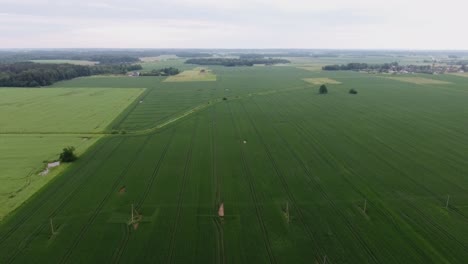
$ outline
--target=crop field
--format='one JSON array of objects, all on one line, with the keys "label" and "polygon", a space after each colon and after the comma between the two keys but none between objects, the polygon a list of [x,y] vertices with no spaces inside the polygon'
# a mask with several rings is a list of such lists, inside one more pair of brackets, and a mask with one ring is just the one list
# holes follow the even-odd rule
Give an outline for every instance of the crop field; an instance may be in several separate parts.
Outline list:
[{"label": "crop field", "polygon": [[194,65],[186,64],[183,62],[186,60],[181,59],[177,59],[170,57],[164,56],[160,56],[160,58],[154,58],[150,57],[145,58],[141,58],[142,62],[141,64],[143,68],[143,71],[150,71],[168,67],[174,67],[179,69],[180,70],[189,70],[194,68]]},{"label": "crop field", "polygon": [[96,142],[100,137],[99,135],[59,135],[29,134],[25,135],[9,134],[5,134],[0,136],[0,176],[0,220],[20,205],[63,170],[67,166],[62,166],[53,170],[46,176],[37,175],[45,168],[44,160],[50,161],[56,159],[62,149],[67,146],[75,146],[77,153],[84,153],[87,148]]},{"label": "crop field", "polygon": [[94,61],[80,60],[30,60],[33,62],[38,63],[42,63],[46,64],[50,63],[57,64],[61,64],[65,63],[79,65],[94,65],[98,63]]},{"label": "crop field", "polygon": [[80,132],[84,133],[101,132],[129,105],[143,92],[143,89],[112,89],[104,88],[88,89],[78,88],[74,89],[58,88],[30,88],[18,89],[13,88],[9,89],[0,89],[0,133],[56,133],[71,132],[75,133]]},{"label": "crop field", "polygon": [[386,77],[393,80],[401,81],[402,82],[406,82],[414,84],[425,84],[442,85],[451,84],[450,82],[439,80],[421,77]]},{"label": "crop field", "polygon": [[341,84],[341,82],[328,78],[304,78],[303,80],[308,83],[312,84],[313,85],[332,84]]},{"label": "crop field", "polygon": [[186,70],[177,75],[171,76],[166,79],[165,78],[165,82],[188,82],[203,81],[201,82],[208,81],[216,81],[216,76],[211,70],[199,67],[198,67],[191,70]]},{"label": "crop field", "polygon": [[16,208],[64,169],[64,165],[45,176],[39,176],[40,171],[45,167],[44,161],[52,161],[58,158],[60,151],[66,146],[75,146],[77,153],[82,153],[100,138],[99,133],[105,131],[113,120],[142,93],[144,89],[77,88],[70,89],[66,88],[5,88],[0,90],[0,172],[0,219]]},{"label": "crop field", "polygon": [[450,73],[450,75],[461,77],[466,78],[468,78],[468,73],[464,72],[462,73]]},{"label": "crop field", "polygon": [[[321,72],[288,67],[209,67],[217,77],[217,82],[164,82],[161,77],[119,78],[83,78],[59,83],[71,91],[92,87],[125,88],[131,92],[137,88],[148,88],[111,123],[110,128],[128,133],[103,136],[75,162],[0,224],[0,263],[223,263],[465,263],[468,258],[468,117],[466,79],[456,76],[431,76],[431,80],[450,82],[450,89],[440,89],[441,83],[422,85],[353,72]],[[317,88],[302,80],[309,78],[339,81],[339,86],[330,85],[328,95],[319,95]],[[224,217],[217,216],[220,204],[224,205]],[[358,95],[347,94],[352,87],[358,91]]]}]

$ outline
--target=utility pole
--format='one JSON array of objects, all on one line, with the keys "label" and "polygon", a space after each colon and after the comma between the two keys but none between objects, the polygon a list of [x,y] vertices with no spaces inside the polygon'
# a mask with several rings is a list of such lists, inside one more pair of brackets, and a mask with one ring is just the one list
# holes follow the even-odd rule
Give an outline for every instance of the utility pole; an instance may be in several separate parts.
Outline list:
[{"label": "utility pole", "polygon": [[50,224],[51,230],[51,234],[54,235],[56,234],[54,227],[52,218],[50,218]]},{"label": "utility pole", "polygon": [[327,260],[327,256],[325,255],[323,260],[323,264],[326,264]]},{"label": "utility pole", "polygon": [[366,215],[367,203],[367,199],[365,199],[364,204],[363,210]]}]

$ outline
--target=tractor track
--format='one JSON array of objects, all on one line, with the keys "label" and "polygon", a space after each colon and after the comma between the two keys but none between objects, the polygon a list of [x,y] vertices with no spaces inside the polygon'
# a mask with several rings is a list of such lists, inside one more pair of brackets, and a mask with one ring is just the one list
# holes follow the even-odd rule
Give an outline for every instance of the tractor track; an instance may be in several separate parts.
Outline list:
[{"label": "tractor track", "polygon": [[131,113],[133,113],[136,108],[139,104],[139,101],[143,101],[151,92],[153,90],[146,88],[145,87],[145,91],[139,97],[135,99],[134,103],[128,108],[129,109],[122,114],[124,115],[120,117],[116,123],[112,125],[112,129],[119,129],[122,124],[128,117]]},{"label": "tractor track", "polygon": [[141,209],[142,204],[143,204],[150,192],[152,187],[154,184],[160,168],[168,150],[171,144],[176,131],[176,128],[174,128],[171,133],[170,138],[166,144],[164,148],[163,152],[159,159],[155,168],[149,180],[149,182],[146,186],[146,188],[142,196],[138,202],[135,207],[137,209]]},{"label": "tractor track", "polygon": [[[358,241],[361,246],[371,258],[375,263],[380,263],[377,257],[371,248],[367,244],[359,234],[359,232],[340,210],[336,206],[336,205],[333,201],[323,189],[322,195],[330,202],[330,204],[341,218],[347,226],[353,237]],[[330,161],[334,161],[336,164],[340,164],[350,171],[352,171],[352,169],[337,161],[335,157],[324,148],[318,141],[314,140],[312,141],[321,148],[328,157]],[[363,194],[350,180],[340,174],[349,185],[358,193]],[[298,130],[303,131],[307,131],[298,124],[292,123]]]},{"label": "tractor track", "polygon": [[[169,139],[164,147],[163,151],[149,179],[149,183],[146,186],[145,191],[143,195],[140,199],[135,207],[138,211],[142,205],[148,196],[151,189],[154,184],[160,168],[165,158],[167,152],[173,140],[176,130],[174,127],[171,134]],[[120,263],[122,255],[125,251],[129,241],[130,237],[130,230],[126,225],[126,229],[124,235],[120,244],[115,253],[114,252],[113,263]]]},{"label": "tractor track", "polygon": [[297,206],[297,202],[295,198],[291,192],[288,184],[285,178],[283,173],[279,167],[277,163],[273,157],[269,148],[261,136],[256,126],[251,117],[246,110],[242,102],[241,105],[253,128],[256,134],[264,148],[264,149],[267,154],[269,160],[272,164],[276,174],[280,180],[283,189],[286,193],[293,206],[293,209],[298,213],[299,219],[309,237],[314,243],[317,249],[321,251],[319,256],[315,256],[315,259],[318,263],[322,257],[326,255],[325,250],[320,244],[314,236],[308,225],[306,223],[305,218],[301,209]]},{"label": "tractor track", "polygon": [[74,241],[71,247],[66,251],[65,255],[61,259],[60,263],[66,263],[71,255],[83,238],[92,225],[104,206],[106,202],[107,202],[118,187],[121,182],[128,172],[133,166],[140,155],[141,151],[147,144],[147,142],[153,137],[147,137],[139,147],[130,163],[125,167],[119,175],[114,181],[111,187],[105,196],[100,202],[95,210],[87,222],[81,229]]},{"label": "tractor track", "polygon": [[189,177],[190,166],[192,161],[193,145],[195,140],[196,132],[198,128],[199,121],[200,117],[197,117],[192,133],[191,138],[190,144],[187,152],[186,159],[184,167],[184,172],[181,187],[180,187],[177,199],[177,211],[173,227],[171,233],[172,233],[169,246],[169,250],[168,261],[165,263],[173,263],[176,236],[178,231],[179,224],[182,207],[183,194]]},{"label": "tractor track", "polygon": [[421,216],[421,219],[424,219],[424,223],[425,222],[430,226],[431,226],[441,233],[447,238],[452,241],[453,241],[466,252],[468,252],[468,248],[463,242],[459,240],[444,229],[437,223],[431,218],[427,216],[416,206],[408,199],[406,199],[407,205],[413,209],[417,214]]},{"label": "tractor track", "polygon": [[[47,222],[40,225],[29,235],[22,241],[19,247],[8,260],[8,263],[12,263],[19,254],[39,235],[45,227],[49,225],[48,224]],[[77,192],[85,185],[86,181],[83,181],[80,185],[71,192],[70,192],[66,198],[62,200],[56,208],[49,216],[49,218],[53,218],[58,212],[64,208],[64,207]],[[118,147],[122,144],[123,140],[121,140],[114,148],[105,158],[105,160],[112,156],[112,155]],[[84,166],[83,166],[79,168],[86,167]]]},{"label": "tractor track", "polygon": [[[215,192],[214,211],[215,213],[217,211],[218,207],[222,201],[221,194],[221,185],[222,187],[221,177],[217,174],[216,159],[216,135],[215,131],[216,125],[216,106],[212,106],[211,127],[210,129],[211,133],[211,160],[212,168],[211,172],[212,174],[212,178],[215,182],[215,186],[216,190]],[[218,217],[214,217],[213,221],[216,228],[217,234],[217,256],[218,262],[223,264],[226,262],[224,242],[224,232],[222,224],[219,220]]]},{"label": "tractor track", "polygon": [[[274,255],[270,244],[271,242],[269,238],[266,226],[261,215],[261,211],[260,204],[257,196],[252,178],[245,156],[243,147],[241,145],[240,150],[242,165],[243,170],[242,170],[244,178],[248,181],[251,197],[254,203],[256,215],[263,235],[266,250],[268,254],[269,262],[272,263],[278,263]],[[240,141],[240,130],[235,121],[230,104],[231,103],[227,103],[232,122],[235,128],[237,136]]]},{"label": "tractor track", "polygon": [[[52,197],[66,184],[70,181],[64,181],[52,191],[48,195],[41,199],[40,205],[34,208],[31,212],[21,219],[10,229],[6,233],[0,237],[0,245],[4,243],[9,237],[25,223],[35,215],[46,203],[45,201],[49,200]],[[94,150],[94,152],[90,155],[86,161],[86,163],[78,167],[77,169],[69,178],[73,180],[78,180],[74,176],[86,166],[94,157],[99,151],[103,149],[103,145],[98,149]],[[74,193],[82,185],[83,185],[85,180],[79,185],[71,192]]]},{"label": "tractor track", "polygon": [[[330,204],[336,213],[338,213],[345,222],[349,230],[355,239],[359,241],[361,245],[366,251],[373,260],[374,262],[379,263],[376,255],[367,245],[357,233],[358,232],[349,221],[336,206],[336,205],[321,186],[318,182],[315,188],[311,186],[311,188],[318,189],[322,195]],[[299,163],[307,175],[309,179],[314,179],[312,174],[303,161],[299,158],[297,154],[291,147],[284,137],[279,132],[274,126],[272,126],[276,133],[282,140],[285,144],[289,151]],[[305,131],[305,129],[294,123],[290,122],[292,124],[300,131]],[[263,114],[263,112],[256,102],[254,102],[257,107]],[[257,131],[257,136],[263,141]],[[292,196],[292,194],[288,193],[288,196]],[[305,137],[303,138],[309,139],[309,137]],[[276,166],[276,163],[272,163]],[[255,130],[257,130],[254,125]],[[328,155],[331,157],[331,154]],[[307,182],[310,184],[310,181]],[[300,210],[297,211],[300,213]],[[269,152],[269,150],[266,151]]]},{"label": "tractor track", "polygon": [[123,229],[123,237],[121,240],[119,247],[115,253],[114,254],[113,258],[112,263],[119,263],[122,256],[124,252],[128,242],[130,238],[130,227],[127,225],[122,225]]}]

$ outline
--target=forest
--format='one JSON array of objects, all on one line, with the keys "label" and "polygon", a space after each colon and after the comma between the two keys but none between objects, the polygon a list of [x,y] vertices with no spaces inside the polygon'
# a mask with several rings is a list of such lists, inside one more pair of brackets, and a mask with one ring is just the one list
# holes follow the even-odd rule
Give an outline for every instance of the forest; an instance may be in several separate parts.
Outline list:
[{"label": "forest", "polygon": [[123,74],[129,71],[138,70],[142,69],[141,65],[122,64],[114,65],[104,65],[88,66],[68,64],[44,64],[29,62],[17,62],[19,63],[4,64],[0,64],[0,87],[32,87],[47,86],[59,81],[72,79],[78,77],[88,76],[102,74]]}]

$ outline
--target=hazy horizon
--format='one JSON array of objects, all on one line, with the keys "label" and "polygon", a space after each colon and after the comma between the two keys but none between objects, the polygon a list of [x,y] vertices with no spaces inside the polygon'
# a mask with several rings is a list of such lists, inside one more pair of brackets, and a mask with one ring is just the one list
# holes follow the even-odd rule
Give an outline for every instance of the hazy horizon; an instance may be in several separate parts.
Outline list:
[{"label": "hazy horizon", "polygon": [[176,0],[168,2],[143,0],[128,1],[88,0],[52,1],[40,0],[0,0],[2,7],[0,14],[1,30],[0,49],[22,48],[27,49],[101,48],[146,49],[152,48],[159,49],[183,48],[204,49],[283,49],[382,50],[465,50],[468,39],[460,30],[466,22],[464,12],[468,4],[459,0],[447,0],[443,4],[418,0],[409,2],[401,0],[389,1],[359,0],[355,1],[333,0],[318,2],[299,0],[286,1],[282,0],[227,0],[223,1],[207,0]]}]

